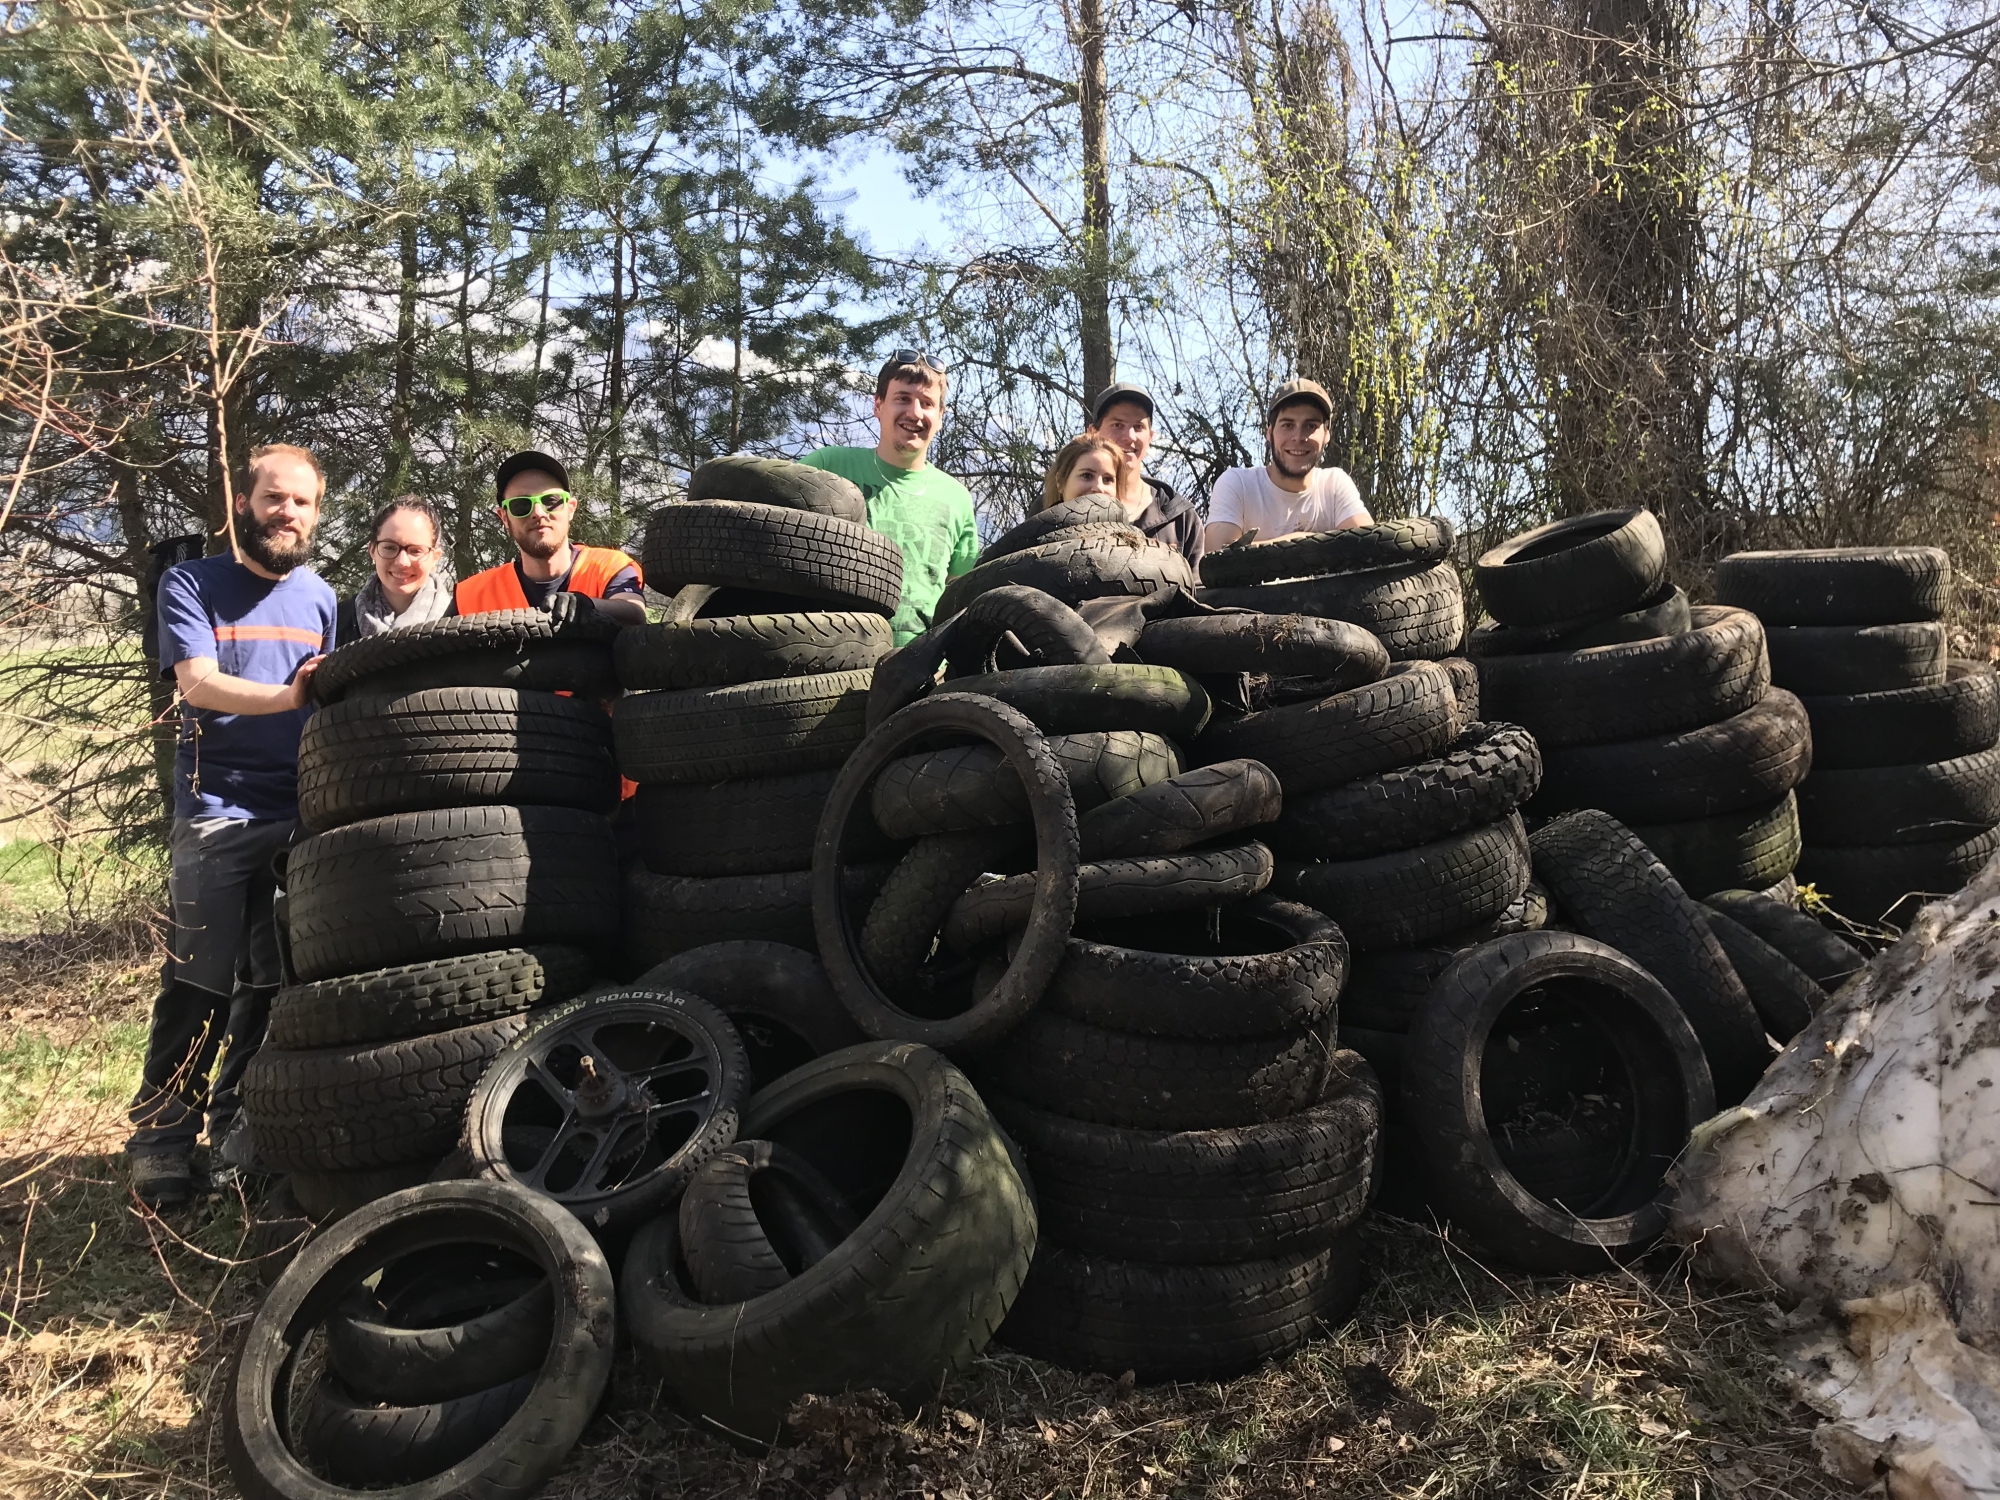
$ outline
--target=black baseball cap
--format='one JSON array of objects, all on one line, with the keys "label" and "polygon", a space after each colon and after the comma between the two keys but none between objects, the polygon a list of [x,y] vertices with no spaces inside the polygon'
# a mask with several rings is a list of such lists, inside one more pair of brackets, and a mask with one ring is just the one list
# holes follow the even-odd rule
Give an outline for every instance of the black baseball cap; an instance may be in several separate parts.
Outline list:
[{"label": "black baseball cap", "polygon": [[1150,420],[1156,416],[1155,403],[1149,393],[1141,386],[1127,382],[1117,382],[1106,388],[1097,398],[1093,406],[1093,424],[1100,423],[1109,407],[1120,402],[1131,402],[1142,406]]},{"label": "black baseball cap", "polygon": [[551,474],[565,491],[571,488],[566,466],[554,456],[540,451],[527,450],[515,453],[502,461],[495,472],[496,501],[504,500],[506,488],[513,478],[524,472],[537,470]]}]

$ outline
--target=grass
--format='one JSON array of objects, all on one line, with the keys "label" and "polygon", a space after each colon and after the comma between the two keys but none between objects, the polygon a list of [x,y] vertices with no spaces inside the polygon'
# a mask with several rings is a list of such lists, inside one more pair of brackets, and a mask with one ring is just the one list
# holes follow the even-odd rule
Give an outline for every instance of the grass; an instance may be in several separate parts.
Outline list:
[{"label": "grass", "polygon": [[[657,1401],[657,1384],[630,1354],[619,1357],[611,1401],[547,1492],[554,1497],[713,1497],[717,1500],[1100,1500],[1104,1497],[1228,1497],[1233,1500],[1375,1495],[1444,1500],[1747,1497],[1805,1500],[1847,1492],[1820,1473],[1808,1437],[1814,1419],[1791,1399],[1774,1352],[1783,1315],[1763,1297],[1705,1286],[1670,1257],[1602,1278],[1528,1278],[1493,1268],[1433,1228],[1376,1218],[1364,1230],[1372,1284],[1355,1319],[1282,1364],[1227,1383],[1135,1389],[1109,1377],[1076,1375],[995,1348],[947,1390],[945,1407],[910,1419],[873,1394],[802,1404],[794,1443],[760,1460],[699,1434]],[[142,1211],[125,1190],[118,1158],[124,1101],[137,1065],[156,967],[144,928],[127,922],[5,943],[0,1013],[10,1024],[0,1056],[0,1494],[45,1497],[233,1496],[212,1418],[234,1341],[284,1257],[285,1227],[263,1225],[257,1202],[232,1194],[165,1221]]]}]

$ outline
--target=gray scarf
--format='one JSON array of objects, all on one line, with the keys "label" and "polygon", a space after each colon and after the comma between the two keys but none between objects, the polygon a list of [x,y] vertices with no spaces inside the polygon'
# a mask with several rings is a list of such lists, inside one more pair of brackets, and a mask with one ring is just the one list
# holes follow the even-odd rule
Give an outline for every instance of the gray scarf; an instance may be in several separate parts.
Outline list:
[{"label": "gray scarf", "polygon": [[442,619],[454,596],[451,569],[441,564],[430,574],[401,615],[395,612],[385,596],[378,576],[371,575],[354,598],[356,621],[360,638],[366,638],[401,628]]}]

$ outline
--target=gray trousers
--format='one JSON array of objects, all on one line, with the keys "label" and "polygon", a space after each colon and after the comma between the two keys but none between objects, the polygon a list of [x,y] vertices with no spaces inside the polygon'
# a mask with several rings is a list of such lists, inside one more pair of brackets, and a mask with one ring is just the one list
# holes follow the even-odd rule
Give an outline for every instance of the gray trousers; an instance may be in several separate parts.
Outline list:
[{"label": "gray trousers", "polygon": [[297,820],[251,820],[211,817],[174,820],[171,837],[169,953],[155,1005],[141,1083],[131,1106],[129,1152],[188,1152],[206,1123],[211,1143],[219,1143],[238,1112],[237,1089],[246,1066],[263,1039],[270,1003],[281,980],[274,905],[273,857],[293,839]]}]

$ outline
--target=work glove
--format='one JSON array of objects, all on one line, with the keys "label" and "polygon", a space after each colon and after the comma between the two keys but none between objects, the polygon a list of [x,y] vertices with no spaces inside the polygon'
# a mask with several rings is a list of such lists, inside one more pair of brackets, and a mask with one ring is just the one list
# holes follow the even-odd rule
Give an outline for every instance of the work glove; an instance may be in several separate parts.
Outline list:
[{"label": "work glove", "polygon": [[592,622],[598,618],[598,600],[572,591],[564,591],[555,594],[549,599],[548,612],[552,624],[559,628],[567,624]]}]

